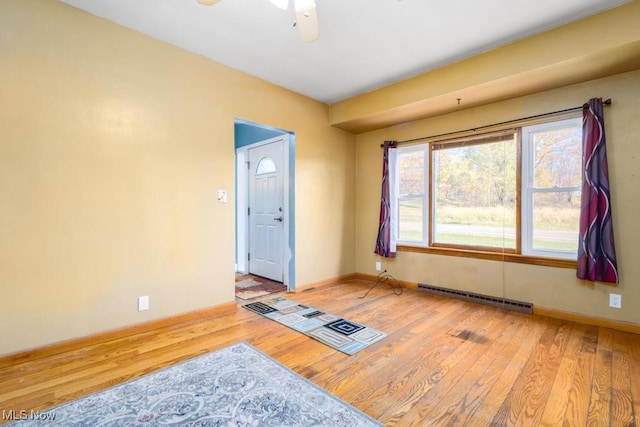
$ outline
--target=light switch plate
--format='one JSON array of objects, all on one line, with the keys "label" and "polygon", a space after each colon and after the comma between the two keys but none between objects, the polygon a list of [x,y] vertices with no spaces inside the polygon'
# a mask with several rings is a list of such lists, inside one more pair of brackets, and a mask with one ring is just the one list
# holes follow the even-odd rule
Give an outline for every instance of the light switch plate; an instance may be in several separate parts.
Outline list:
[{"label": "light switch plate", "polygon": [[227,203],[227,191],[225,190],[218,190],[218,202],[223,203]]}]

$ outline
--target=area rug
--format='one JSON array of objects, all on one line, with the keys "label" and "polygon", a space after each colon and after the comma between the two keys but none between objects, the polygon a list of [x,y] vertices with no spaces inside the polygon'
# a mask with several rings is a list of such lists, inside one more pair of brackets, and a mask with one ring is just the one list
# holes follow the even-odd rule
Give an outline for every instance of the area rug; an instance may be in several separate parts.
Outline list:
[{"label": "area rug", "polygon": [[388,336],[384,333],[337,316],[282,297],[275,298],[242,305],[247,309],[276,321],[336,349],[347,354],[351,355]]},{"label": "area rug", "polygon": [[236,297],[243,300],[247,300],[279,292],[283,292],[287,290],[287,286],[281,283],[272,281],[258,276],[237,274],[236,276],[235,291]]},{"label": "area rug", "polygon": [[[302,377],[247,343],[243,342],[190,360],[94,394],[39,413],[37,419],[19,421],[9,425],[100,426],[364,426],[382,426],[378,422]],[[46,414],[46,423],[41,422]]]}]

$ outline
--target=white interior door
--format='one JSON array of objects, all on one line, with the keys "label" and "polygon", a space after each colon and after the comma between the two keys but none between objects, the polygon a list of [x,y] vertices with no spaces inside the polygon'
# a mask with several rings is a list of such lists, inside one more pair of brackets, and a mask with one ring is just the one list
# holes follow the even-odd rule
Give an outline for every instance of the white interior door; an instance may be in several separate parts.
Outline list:
[{"label": "white interior door", "polygon": [[283,152],[284,148],[283,139],[249,149],[249,273],[283,282],[283,241],[285,222],[284,207]]}]

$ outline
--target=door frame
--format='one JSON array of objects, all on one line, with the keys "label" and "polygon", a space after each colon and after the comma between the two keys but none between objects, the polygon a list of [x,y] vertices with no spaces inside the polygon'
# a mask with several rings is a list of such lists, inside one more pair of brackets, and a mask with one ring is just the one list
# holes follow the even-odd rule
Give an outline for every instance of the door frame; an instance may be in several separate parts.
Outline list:
[{"label": "door frame", "polygon": [[284,131],[281,135],[236,148],[236,189],[237,193],[236,204],[236,272],[247,273],[249,269],[248,257],[250,242],[248,206],[249,202],[249,170],[248,166],[249,150],[264,145],[283,140],[283,184],[284,188],[283,237],[283,251],[282,255],[283,265],[283,282],[289,291],[295,291],[295,253],[294,242],[295,231],[294,220],[295,216],[293,211],[294,207],[293,158],[294,135],[289,132]]}]

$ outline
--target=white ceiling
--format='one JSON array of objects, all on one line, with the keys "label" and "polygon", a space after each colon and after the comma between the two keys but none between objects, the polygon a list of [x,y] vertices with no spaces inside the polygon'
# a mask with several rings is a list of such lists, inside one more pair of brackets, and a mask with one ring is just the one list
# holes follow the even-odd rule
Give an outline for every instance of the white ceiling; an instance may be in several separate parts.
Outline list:
[{"label": "white ceiling", "polygon": [[156,38],[318,100],[330,104],[417,74],[626,3],[631,0],[317,0],[317,12],[320,29],[320,39],[311,43],[302,43],[292,25],[295,14],[291,7],[286,11],[276,8],[267,0],[223,0],[213,6],[204,6],[193,0],[60,0],[66,3]]}]

